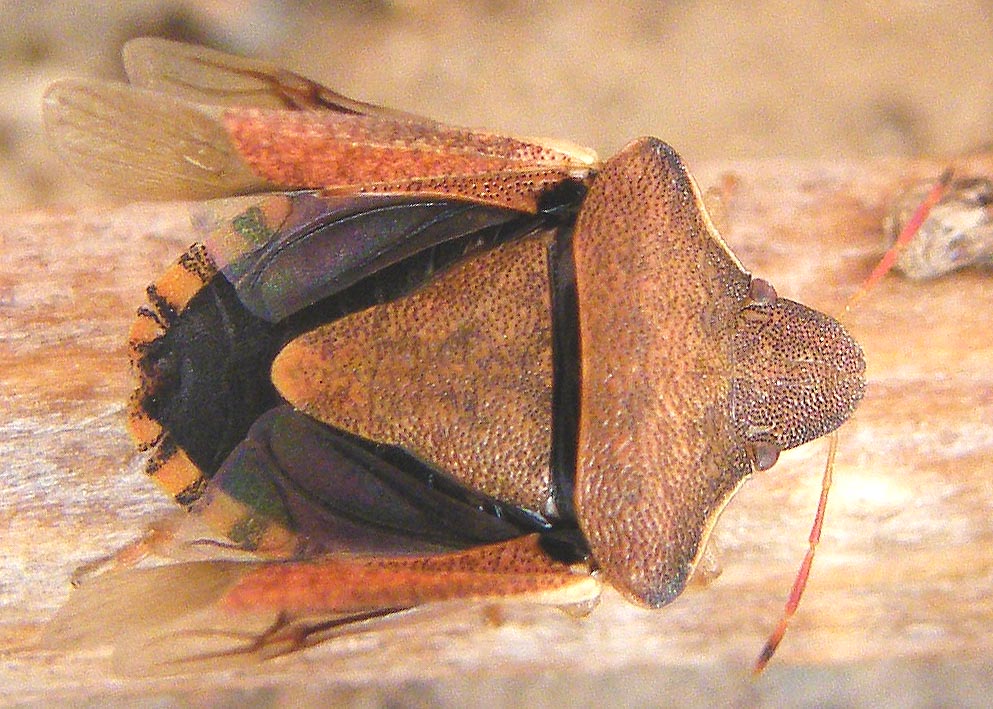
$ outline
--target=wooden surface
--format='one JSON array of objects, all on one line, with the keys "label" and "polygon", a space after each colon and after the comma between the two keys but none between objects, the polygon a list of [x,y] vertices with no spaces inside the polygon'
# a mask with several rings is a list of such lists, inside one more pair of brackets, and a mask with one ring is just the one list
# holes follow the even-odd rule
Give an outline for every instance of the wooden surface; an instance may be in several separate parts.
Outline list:
[{"label": "wooden surface", "polygon": [[[767,675],[752,683],[747,671],[779,612],[804,550],[827,446],[823,440],[783,455],[777,467],[751,480],[730,505],[714,533],[721,574],[660,611],[639,610],[609,591],[591,616],[579,620],[550,609],[454,607],[417,614],[396,625],[247,670],[174,679],[119,677],[103,654],[44,652],[31,647],[38,629],[69,594],[72,569],[128,543],[171,506],[144,480],[122,425],[129,388],[124,339],[143,287],[193,239],[183,204],[157,204],[98,211],[8,214],[0,227],[0,587],[0,702],[65,698],[126,704],[137,697],[159,699],[164,705],[243,699],[262,706],[304,699],[369,705],[399,699],[405,704],[455,706],[480,695],[502,704],[640,705],[665,702],[742,704],[977,701],[984,696],[993,644],[993,328],[993,281],[989,272],[969,271],[925,285],[888,278],[845,322],[866,350],[870,382],[866,400],[842,433],[824,536],[804,603]],[[940,174],[946,162],[800,163],[782,161],[695,166],[702,187],[716,186],[728,241],[752,272],[773,282],[781,294],[836,315],[882,253],[884,210],[902,184]],[[960,174],[993,174],[993,155],[955,162]]]}]

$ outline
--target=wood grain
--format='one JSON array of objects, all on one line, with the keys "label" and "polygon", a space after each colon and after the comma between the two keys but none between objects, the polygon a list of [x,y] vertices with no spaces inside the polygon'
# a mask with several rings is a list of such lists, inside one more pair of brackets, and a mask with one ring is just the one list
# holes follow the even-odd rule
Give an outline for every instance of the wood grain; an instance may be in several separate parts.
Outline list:
[{"label": "wood grain", "polygon": [[[663,611],[641,611],[610,592],[591,615],[579,620],[549,609],[457,607],[429,610],[378,631],[330,644],[247,671],[168,680],[117,677],[105,656],[44,652],[31,647],[38,629],[68,595],[72,569],[121,547],[171,507],[142,475],[122,423],[130,386],[124,344],[133,311],[148,284],[193,238],[184,204],[144,204],[103,211],[8,214],[0,228],[0,526],[0,700],[162,697],[181,703],[237,696],[261,703],[296,700],[352,702],[365,691],[396,691],[442,705],[469,685],[497,700],[541,706],[550,697],[581,698],[581,706],[605,691],[617,706],[669,699],[759,703],[816,698],[902,697],[918,683],[945,699],[986,684],[986,659],[993,651],[993,373],[993,278],[975,270],[921,285],[890,277],[845,320],[866,351],[871,384],[856,418],[843,428],[824,536],[804,603],[769,671],[756,684],[747,679],[750,664],[776,619],[804,549],[827,445],[821,440],[784,455],[776,467],[748,481],[716,528],[716,556],[723,573],[692,588]],[[770,161],[697,166],[698,182],[715,188],[727,239],[746,266],[775,285],[780,293],[836,315],[885,249],[882,223],[887,206],[903,185],[941,173],[948,161],[864,163]],[[993,154],[954,160],[958,176],[993,174]]]}]

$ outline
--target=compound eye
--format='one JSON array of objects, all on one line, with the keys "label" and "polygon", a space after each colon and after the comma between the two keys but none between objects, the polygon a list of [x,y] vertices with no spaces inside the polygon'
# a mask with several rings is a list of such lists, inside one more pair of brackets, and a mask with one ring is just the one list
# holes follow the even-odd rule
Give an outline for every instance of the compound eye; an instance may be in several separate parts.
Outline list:
[{"label": "compound eye", "polygon": [[767,470],[774,466],[778,459],[780,453],[780,449],[772,443],[759,441],[750,443],[746,446],[748,455],[755,469],[761,471]]},{"label": "compound eye", "polygon": [[778,297],[776,290],[770,283],[760,278],[753,278],[749,284],[748,298],[754,302],[761,305],[769,305],[774,304]]}]

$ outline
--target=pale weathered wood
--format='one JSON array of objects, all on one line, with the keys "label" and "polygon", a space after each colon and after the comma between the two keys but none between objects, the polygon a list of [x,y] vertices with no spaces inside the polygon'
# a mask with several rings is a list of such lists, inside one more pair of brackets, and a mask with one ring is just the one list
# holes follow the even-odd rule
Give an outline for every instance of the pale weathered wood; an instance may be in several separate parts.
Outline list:
[{"label": "pale weathered wood", "polygon": [[[993,649],[993,519],[993,332],[990,327],[993,287],[989,272],[967,272],[922,285],[890,277],[845,320],[866,349],[871,387],[855,419],[843,429],[824,538],[805,602],[767,676],[751,685],[747,669],[778,615],[806,542],[826,447],[822,441],[784,455],[773,471],[756,476],[730,505],[715,532],[722,574],[661,611],[640,611],[610,592],[590,617],[577,620],[551,610],[508,608],[497,622],[480,608],[459,607],[422,614],[392,628],[307,651],[248,672],[169,680],[116,678],[104,656],[43,652],[30,648],[37,630],[67,596],[72,569],[123,545],[170,506],[142,476],[123,428],[123,404],[131,388],[123,343],[133,310],[142,301],[142,289],[192,238],[184,204],[158,204],[89,211],[8,215],[0,228],[0,531],[0,697],[122,697],[217,698],[234,689],[260,702],[275,696],[260,688],[279,687],[282,699],[347,700],[400,683],[426,702],[447,703],[439,685],[464,698],[485,690],[497,702],[542,704],[536,685],[589,704],[588,690],[624,705],[651,699],[769,701],[822,698],[913,697],[909,688],[925,688],[946,699],[985,686],[984,659]],[[946,161],[857,164],[773,162],[702,166],[696,175],[703,186],[717,186],[728,240],[747,266],[776,285],[780,293],[836,315],[884,250],[882,223],[887,204],[903,184],[941,173]],[[957,161],[961,174],[992,174],[993,155]],[[938,662],[946,680],[927,668]]]}]

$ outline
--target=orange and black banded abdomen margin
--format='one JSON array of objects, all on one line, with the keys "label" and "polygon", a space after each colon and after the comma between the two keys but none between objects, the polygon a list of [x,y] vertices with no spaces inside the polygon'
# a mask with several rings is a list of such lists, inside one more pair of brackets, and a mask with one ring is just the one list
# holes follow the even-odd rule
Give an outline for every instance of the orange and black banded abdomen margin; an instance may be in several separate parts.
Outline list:
[{"label": "orange and black banded abdomen margin", "polygon": [[129,335],[129,354],[138,385],[129,402],[128,429],[140,450],[151,451],[146,470],[178,503],[188,508],[203,494],[208,481],[260,413],[278,402],[268,378],[268,369],[277,347],[274,326],[250,315],[241,305],[231,285],[220,273],[202,243],[193,245],[147,289],[147,304],[139,308]]},{"label": "orange and black banded abdomen margin", "polygon": [[158,279],[146,289],[148,304],[139,308],[129,333],[128,348],[132,369],[138,380],[138,386],[130,399],[128,411],[128,429],[140,451],[153,451],[147,463],[146,472],[182,505],[188,506],[202,495],[207,477],[174,440],[150,405],[159,395],[165,395],[162,378],[149,354],[181,316],[189,303],[217,275],[217,269],[200,243],[193,245]]}]

